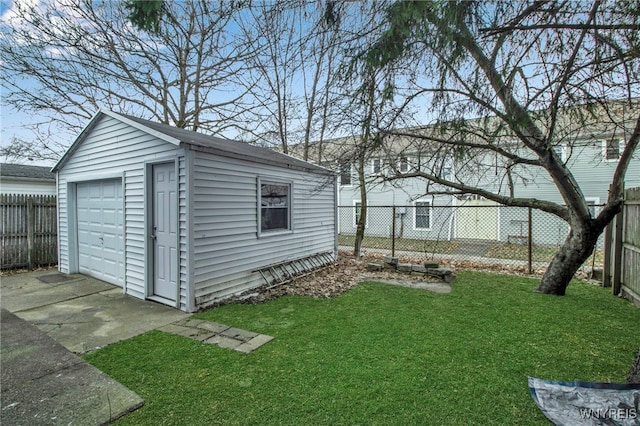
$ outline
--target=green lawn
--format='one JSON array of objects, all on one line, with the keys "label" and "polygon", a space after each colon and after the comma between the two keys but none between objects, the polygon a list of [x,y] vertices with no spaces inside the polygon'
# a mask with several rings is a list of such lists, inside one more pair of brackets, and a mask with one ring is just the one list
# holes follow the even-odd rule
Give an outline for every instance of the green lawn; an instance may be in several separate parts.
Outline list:
[{"label": "green lawn", "polygon": [[527,375],[549,379],[623,382],[639,345],[640,310],[626,301],[610,295],[609,290],[578,282],[572,283],[565,298],[533,293],[536,281],[519,277],[460,271],[452,293],[442,294],[376,283],[363,283],[335,299],[323,300],[304,297],[286,297],[260,305],[228,305],[196,316],[273,336],[277,338],[249,355],[156,331],[87,354],[84,358],[146,399],[145,407],[121,419],[120,424],[260,424],[398,424],[428,424],[449,425],[472,424],[549,424],[536,407],[527,389]]}]

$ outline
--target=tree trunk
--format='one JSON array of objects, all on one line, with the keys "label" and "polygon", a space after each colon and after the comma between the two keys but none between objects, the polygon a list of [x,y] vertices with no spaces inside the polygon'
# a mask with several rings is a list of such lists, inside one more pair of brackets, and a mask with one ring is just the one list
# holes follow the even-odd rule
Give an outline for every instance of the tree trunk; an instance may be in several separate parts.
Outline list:
[{"label": "tree trunk", "polygon": [[357,219],[355,240],[354,245],[354,251],[353,253],[355,257],[360,257],[362,242],[364,238],[367,216],[367,192],[366,188],[364,159],[361,155],[358,159],[357,169],[358,175],[358,179],[360,190],[360,198],[361,202],[360,207],[360,214]]},{"label": "tree trunk", "polygon": [[537,287],[535,291],[540,293],[563,296],[566,292],[566,289],[577,271],[593,252],[597,242],[598,238],[602,231],[591,224],[579,224],[571,229],[563,245],[559,250],[550,263],[543,277]]}]

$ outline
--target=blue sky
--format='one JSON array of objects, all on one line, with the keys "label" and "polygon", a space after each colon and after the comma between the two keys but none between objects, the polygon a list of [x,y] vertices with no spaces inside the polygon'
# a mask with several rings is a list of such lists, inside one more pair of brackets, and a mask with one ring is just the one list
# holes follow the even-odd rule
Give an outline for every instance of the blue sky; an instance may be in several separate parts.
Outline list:
[{"label": "blue sky", "polygon": [[[34,135],[32,131],[27,128],[30,124],[32,124],[42,120],[42,118],[21,112],[5,104],[5,96],[4,89],[0,89],[2,91],[0,94],[0,146],[5,146],[10,143],[13,137],[18,137],[27,140],[33,139]],[[7,13],[11,11],[13,3],[11,0],[0,0],[0,19],[5,18]],[[39,161],[32,162],[25,159],[24,164],[30,164],[50,166],[53,162]],[[3,157],[0,161],[4,161]]]}]

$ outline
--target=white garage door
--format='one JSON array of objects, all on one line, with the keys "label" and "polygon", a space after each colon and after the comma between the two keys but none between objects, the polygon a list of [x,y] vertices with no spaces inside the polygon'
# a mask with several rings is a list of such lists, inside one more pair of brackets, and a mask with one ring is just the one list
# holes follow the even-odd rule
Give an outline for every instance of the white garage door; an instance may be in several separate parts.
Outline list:
[{"label": "white garage door", "polygon": [[79,272],[119,286],[124,286],[124,267],[123,214],[122,184],[120,179],[104,180],[78,183],[76,188],[77,200],[77,224]]}]

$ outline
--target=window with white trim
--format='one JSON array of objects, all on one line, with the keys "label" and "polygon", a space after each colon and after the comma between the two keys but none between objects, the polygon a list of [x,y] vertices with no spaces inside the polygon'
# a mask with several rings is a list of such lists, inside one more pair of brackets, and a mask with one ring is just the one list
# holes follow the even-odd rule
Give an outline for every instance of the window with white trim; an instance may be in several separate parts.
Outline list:
[{"label": "window with white trim", "polygon": [[260,192],[260,227],[259,232],[287,231],[291,229],[291,183],[272,182],[264,180],[259,180]]},{"label": "window with white trim", "polygon": [[585,197],[586,204],[591,217],[594,218],[599,214],[599,209],[600,201],[599,197]]},{"label": "window with white trim", "polygon": [[340,185],[343,186],[349,186],[352,184],[351,173],[351,164],[349,163],[343,163],[341,164],[340,165]]},{"label": "window with white trim", "polygon": [[398,168],[401,173],[405,173],[409,171],[409,163],[407,157],[401,155],[398,161]]},{"label": "window with white trim", "polygon": [[372,159],[372,174],[378,175],[381,174],[382,168],[382,164],[381,159]]},{"label": "window with white trim", "polygon": [[426,230],[431,229],[431,201],[427,200],[419,200],[414,202],[414,225],[415,229],[420,230],[418,229]]},{"label": "window with white trim", "polygon": [[[353,201],[354,211],[353,217],[354,221],[353,222],[353,226],[356,227],[360,217],[362,209],[362,202],[360,201]],[[368,219],[369,221],[368,214],[365,221],[365,227],[369,226],[368,225]]]},{"label": "window with white trim", "polygon": [[621,142],[619,139],[611,139],[603,142],[603,156],[606,161],[617,161],[620,157],[622,149]]},{"label": "window with white trim", "polygon": [[554,146],[553,149],[562,162],[565,163],[566,161],[566,150],[564,145],[560,144]]}]

